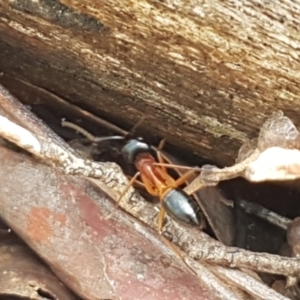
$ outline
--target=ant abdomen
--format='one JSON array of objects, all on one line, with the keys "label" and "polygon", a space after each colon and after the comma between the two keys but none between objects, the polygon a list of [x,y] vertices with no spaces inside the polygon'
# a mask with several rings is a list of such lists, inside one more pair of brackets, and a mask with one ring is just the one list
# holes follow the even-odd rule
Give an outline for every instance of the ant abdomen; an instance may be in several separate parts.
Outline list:
[{"label": "ant abdomen", "polygon": [[201,216],[200,209],[198,204],[194,198],[188,196],[183,190],[179,189],[171,189],[165,196],[162,202],[162,206],[171,217],[180,222],[194,226],[202,226],[203,222],[202,214]]}]

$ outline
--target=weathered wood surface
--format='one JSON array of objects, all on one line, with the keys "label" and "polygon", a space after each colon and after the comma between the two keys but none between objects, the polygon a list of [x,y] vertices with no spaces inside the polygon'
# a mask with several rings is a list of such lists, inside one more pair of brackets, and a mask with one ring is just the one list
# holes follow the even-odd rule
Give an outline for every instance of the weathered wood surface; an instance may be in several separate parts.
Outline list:
[{"label": "weathered wood surface", "polygon": [[85,108],[97,115],[118,119],[120,124],[135,124],[146,111],[147,117],[142,126],[153,133],[168,137],[172,143],[188,147],[200,154],[222,164],[231,164],[236,156],[238,148],[246,138],[256,136],[260,125],[273,110],[281,109],[298,125],[297,113],[300,107],[298,78],[300,74],[299,52],[300,44],[300,1],[236,1],[206,0],[164,1],[138,0],[107,1],[81,0],[74,1],[36,0],[1,0],[0,5],[0,71],[4,73],[0,80],[9,85],[7,78],[22,80],[46,89],[73,103]]}]

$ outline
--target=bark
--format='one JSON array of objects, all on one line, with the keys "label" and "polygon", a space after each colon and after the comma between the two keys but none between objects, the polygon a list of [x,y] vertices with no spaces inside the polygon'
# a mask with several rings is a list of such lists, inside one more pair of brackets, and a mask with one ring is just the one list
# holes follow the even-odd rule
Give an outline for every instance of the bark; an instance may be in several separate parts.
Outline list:
[{"label": "bark", "polygon": [[[18,89],[18,80],[29,82],[31,86],[41,87],[100,116],[108,118],[125,127],[135,123],[146,113],[146,119],[141,126],[150,133],[158,133],[162,137],[166,136],[172,144],[188,148],[220,164],[232,164],[238,149],[247,138],[256,136],[260,125],[273,110],[280,109],[297,124],[296,113],[298,104],[299,50],[300,41],[299,30],[300,1],[287,0],[283,1],[195,1],[191,0],[179,1],[170,0],[162,1],[103,1],[81,0],[74,1],[36,0],[19,1],[13,0],[2,0],[0,4],[0,71],[4,73],[0,80],[22,100],[21,93]],[[32,88],[32,98],[36,91]]]}]

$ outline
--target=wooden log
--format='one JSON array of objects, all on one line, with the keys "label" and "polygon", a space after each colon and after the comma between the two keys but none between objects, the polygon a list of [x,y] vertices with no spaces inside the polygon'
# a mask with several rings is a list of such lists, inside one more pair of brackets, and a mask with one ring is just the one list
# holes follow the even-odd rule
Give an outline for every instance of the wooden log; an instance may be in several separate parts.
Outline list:
[{"label": "wooden log", "polygon": [[151,1],[141,0],[137,1],[49,0],[29,0],[25,1],[3,0],[0,4],[0,70],[5,75],[7,85],[7,78],[28,81],[31,85],[41,87],[100,116],[105,117],[127,127],[137,122],[144,113],[147,117],[142,126],[152,133],[157,133],[162,137],[167,136],[171,143],[191,149],[197,153],[218,163],[227,165],[233,163],[239,147],[247,138],[256,136],[260,125],[273,110],[282,109],[298,126],[297,113],[300,104],[298,79],[300,74],[299,53],[300,1],[220,1],[189,1]]}]

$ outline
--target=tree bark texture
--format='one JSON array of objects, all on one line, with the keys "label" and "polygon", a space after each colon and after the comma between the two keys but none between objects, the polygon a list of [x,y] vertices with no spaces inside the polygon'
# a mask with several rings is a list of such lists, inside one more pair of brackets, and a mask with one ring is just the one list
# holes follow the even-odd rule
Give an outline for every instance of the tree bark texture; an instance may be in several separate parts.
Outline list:
[{"label": "tree bark texture", "polygon": [[[151,132],[167,138],[171,143],[188,148],[203,156],[220,164],[232,164],[241,145],[246,139],[257,136],[259,128],[272,111],[280,109],[298,125],[297,113],[300,104],[298,79],[300,74],[299,52],[300,42],[300,1],[275,1],[167,0],[163,1],[141,0],[137,1],[127,0],[116,1],[72,0],[1,0],[0,5],[0,71],[4,73],[0,80],[9,87],[9,78],[29,82],[34,86],[41,87],[97,115],[111,118],[127,125],[134,125],[145,113],[146,119],[141,126]],[[16,94],[22,99],[21,92],[15,87]]]}]

